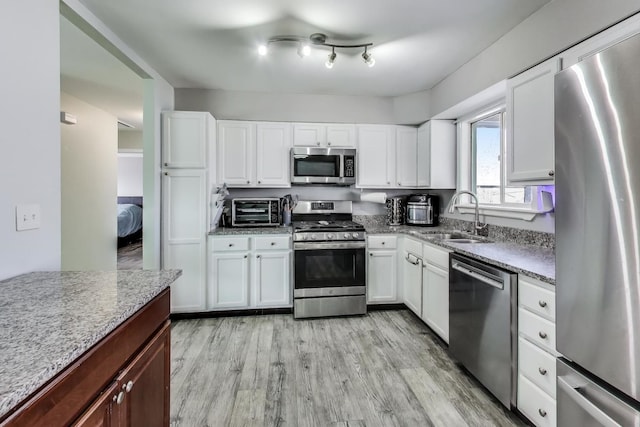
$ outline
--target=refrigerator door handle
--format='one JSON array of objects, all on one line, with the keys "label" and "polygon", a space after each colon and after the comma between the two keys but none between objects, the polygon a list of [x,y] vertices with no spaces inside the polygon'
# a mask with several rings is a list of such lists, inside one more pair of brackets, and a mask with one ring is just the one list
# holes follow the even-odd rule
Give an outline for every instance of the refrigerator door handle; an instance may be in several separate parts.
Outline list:
[{"label": "refrigerator door handle", "polygon": [[565,378],[569,379],[573,378],[570,376],[557,376],[557,384],[559,388],[563,389],[570,398],[586,412],[589,414],[604,427],[623,427],[611,418],[593,403],[584,395],[579,390],[584,387],[586,383],[582,385],[570,385]]}]

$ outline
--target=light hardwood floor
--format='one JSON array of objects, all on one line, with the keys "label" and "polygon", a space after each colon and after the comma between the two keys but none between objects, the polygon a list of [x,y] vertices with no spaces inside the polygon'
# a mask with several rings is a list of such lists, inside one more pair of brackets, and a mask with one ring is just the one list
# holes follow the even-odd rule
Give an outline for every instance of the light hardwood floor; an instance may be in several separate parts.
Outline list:
[{"label": "light hardwood floor", "polygon": [[270,315],[250,317],[233,317],[174,321],[172,329],[171,426],[468,426],[500,426],[525,425],[512,413],[507,411],[449,357],[446,348],[425,325],[406,310],[370,312],[367,316],[359,317],[295,320],[289,315]]}]

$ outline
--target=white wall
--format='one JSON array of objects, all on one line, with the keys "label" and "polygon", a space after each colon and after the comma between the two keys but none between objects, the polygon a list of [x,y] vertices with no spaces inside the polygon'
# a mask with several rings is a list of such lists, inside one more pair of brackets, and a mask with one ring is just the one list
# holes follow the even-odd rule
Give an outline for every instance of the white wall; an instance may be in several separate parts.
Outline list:
[{"label": "white wall", "polygon": [[118,130],[118,151],[143,151],[143,134],[142,130]]},{"label": "white wall", "polygon": [[134,197],[143,197],[143,157],[142,153],[118,153],[117,180],[117,196]]},{"label": "white wall", "polygon": [[369,123],[392,124],[396,121],[394,110],[393,98],[384,97],[360,96],[307,95],[297,94],[271,93],[194,89],[175,89],[175,106],[177,110],[196,111],[209,111],[217,119],[261,120],[274,121],[353,123]]},{"label": "white wall", "polygon": [[[0,104],[0,126],[2,133],[0,140],[0,156],[2,163],[0,170],[0,279],[36,270],[58,270],[60,266],[60,138],[59,111],[59,26],[58,1],[33,0],[26,2],[3,2],[0,18],[0,56],[2,63],[0,90],[2,97]],[[24,203],[38,203],[41,210],[41,229],[17,232],[15,225],[15,206]]]},{"label": "white wall", "polygon": [[433,87],[430,92],[430,112],[434,116],[492,85],[518,73],[614,24],[640,10],[640,2],[636,0],[553,0],[533,14],[485,50]]},{"label": "white wall", "polygon": [[69,112],[77,117],[77,125],[61,125],[61,192],[62,270],[84,271],[97,270],[115,270],[117,266],[117,211],[116,207],[117,195],[117,118],[108,113],[67,94],[61,93],[60,104],[63,111]]}]

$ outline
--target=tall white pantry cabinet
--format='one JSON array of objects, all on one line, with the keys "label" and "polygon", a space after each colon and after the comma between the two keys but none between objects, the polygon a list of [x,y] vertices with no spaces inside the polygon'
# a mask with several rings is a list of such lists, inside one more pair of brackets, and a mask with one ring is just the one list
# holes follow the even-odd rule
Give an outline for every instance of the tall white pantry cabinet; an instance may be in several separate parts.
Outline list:
[{"label": "tall white pantry cabinet", "polygon": [[171,311],[175,313],[204,311],[206,307],[206,242],[207,235],[209,182],[214,182],[215,171],[211,170],[215,165],[211,158],[215,144],[216,121],[211,114],[204,112],[169,111],[162,113],[162,237],[162,269],[182,269],[182,276],[171,285]]}]

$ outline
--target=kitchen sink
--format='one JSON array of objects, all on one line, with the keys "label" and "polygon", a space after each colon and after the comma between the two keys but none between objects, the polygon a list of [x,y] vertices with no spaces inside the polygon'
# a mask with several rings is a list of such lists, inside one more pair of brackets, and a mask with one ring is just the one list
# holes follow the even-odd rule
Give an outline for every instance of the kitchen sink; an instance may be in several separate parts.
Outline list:
[{"label": "kitchen sink", "polygon": [[457,243],[487,243],[490,241],[485,240],[469,238],[452,238],[450,239],[444,239],[442,240],[446,242]]},{"label": "kitchen sink", "polygon": [[485,239],[475,238],[469,235],[460,233],[433,233],[429,234],[425,234],[424,237],[430,239],[436,239],[441,240],[446,242],[457,243],[486,243],[491,241]]}]

